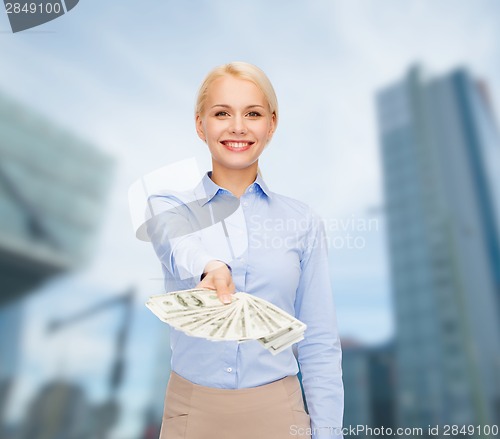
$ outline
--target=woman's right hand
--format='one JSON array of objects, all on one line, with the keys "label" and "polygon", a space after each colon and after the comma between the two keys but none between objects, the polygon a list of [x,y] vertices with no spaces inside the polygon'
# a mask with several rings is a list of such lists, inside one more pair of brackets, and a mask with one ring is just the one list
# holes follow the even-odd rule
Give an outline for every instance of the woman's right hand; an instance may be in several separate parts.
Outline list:
[{"label": "woman's right hand", "polygon": [[205,276],[201,282],[195,288],[207,288],[216,290],[218,296],[222,303],[227,304],[231,303],[232,299],[231,296],[235,291],[235,286],[232,279],[232,274],[228,267],[224,262],[217,260],[213,260],[206,265],[204,269]]}]

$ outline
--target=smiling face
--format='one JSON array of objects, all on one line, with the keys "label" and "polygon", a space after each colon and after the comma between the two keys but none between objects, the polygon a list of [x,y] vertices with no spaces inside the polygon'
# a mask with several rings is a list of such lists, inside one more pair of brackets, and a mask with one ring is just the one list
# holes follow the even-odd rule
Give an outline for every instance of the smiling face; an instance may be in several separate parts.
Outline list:
[{"label": "smiling face", "polygon": [[196,115],[196,127],[199,137],[207,143],[212,156],[213,167],[219,172],[247,169],[251,167],[257,169],[258,158],[271,138],[275,128],[275,115],[270,112],[268,103],[262,91],[253,82],[230,75],[225,75],[213,81],[209,88],[202,112]]}]

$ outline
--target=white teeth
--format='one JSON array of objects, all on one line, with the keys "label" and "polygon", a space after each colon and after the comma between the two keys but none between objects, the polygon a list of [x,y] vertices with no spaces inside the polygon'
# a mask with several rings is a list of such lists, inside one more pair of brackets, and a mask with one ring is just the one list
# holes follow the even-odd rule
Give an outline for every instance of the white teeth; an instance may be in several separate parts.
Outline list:
[{"label": "white teeth", "polygon": [[223,142],[226,143],[224,144],[233,148],[243,148],[248,146],[250,144],[247,142]]}]

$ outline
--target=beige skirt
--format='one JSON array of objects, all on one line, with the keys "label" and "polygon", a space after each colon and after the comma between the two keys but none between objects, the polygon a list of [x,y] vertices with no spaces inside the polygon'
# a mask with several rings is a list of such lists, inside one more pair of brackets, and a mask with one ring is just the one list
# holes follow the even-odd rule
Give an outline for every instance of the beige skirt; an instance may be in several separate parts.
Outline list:
[{"label": "beige skirt", "polygon": [[262,386],[235,390],[207,387],[195,384],[171,371],[166,394],[160,439],[270,439],[311,438],[310,416],[305,412],[301,389],[297,376],[290,376]]}]

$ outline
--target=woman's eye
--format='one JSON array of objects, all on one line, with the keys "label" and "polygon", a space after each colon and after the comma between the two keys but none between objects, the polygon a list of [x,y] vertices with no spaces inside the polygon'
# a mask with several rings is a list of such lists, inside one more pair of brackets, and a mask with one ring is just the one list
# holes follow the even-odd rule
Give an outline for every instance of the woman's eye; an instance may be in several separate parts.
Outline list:
[{"label": "woman's eye", "polygon": [[224,111],[219,111],[221,112],[218,112],[214,115],[217,117],[223,117],[228,115],[228,113]]},{"label": "woman's eye", "polygon": [[250,112],[247,114],[251,117],[260,117],[261,115],[260,113],[256,112]]}]

